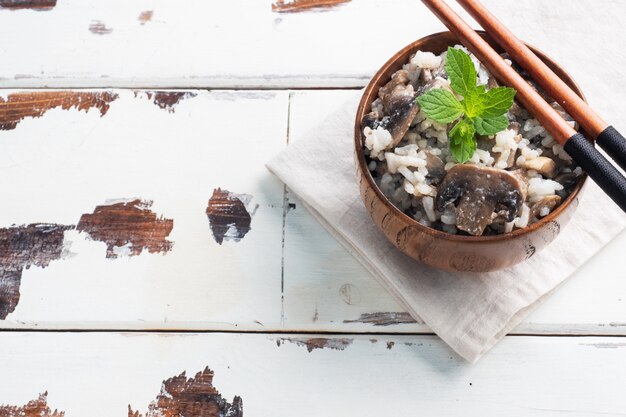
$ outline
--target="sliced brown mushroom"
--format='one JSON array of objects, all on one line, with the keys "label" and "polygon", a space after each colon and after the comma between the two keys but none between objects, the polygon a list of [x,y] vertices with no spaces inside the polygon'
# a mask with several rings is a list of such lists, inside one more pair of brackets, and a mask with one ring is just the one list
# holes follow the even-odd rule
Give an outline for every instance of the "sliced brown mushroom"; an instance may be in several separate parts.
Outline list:
[{"label": "sliced brown mushroom", "polygon": [[541,214],[544,209],[551,211],[561,202],[561,197],[557,195],[550,195],[552,196],[547,196],[535,203],[530,206],[531,216],[536,218],[540,218],[546,216]]},{"label": "sliced brown mushroom", "polygon": [[428,171],[427,177],[430,179],[432,184],[435,185],[439,184],[443,179],[446,174],[445,168],[445,164],[442,159],[437,156],[432,154],[430,151],[426,151],[426,159],[427,163],[426,168]]},{"label": "sliced brown mushroom", "polygon": [[541,174],[545,177],[549,178],[553,178],[556,173],[557,169],[556,162],[552,159],[544,156],[540,156],[535,158],[526,160],[524,162],[521,166],[524,168],[531,170],[534,170]]},{"label": "sliced brown mushroom", "polygon": [[499,87],[499,84],[495,77],[494,78],[491,74],[488,79],[487,85],[488,89]]},{"label": "sliced brown mushroom", "polygon": [[[364,117],[363,124],[372,128],[380,126],[387,130],[391,133],[393,140],[393,146],[398,144],[406,133],[419,110],[419,106],[416,102],[416,95],[409,79],[408,71],[404,70],[399,70],[394,73],[390,81],[384,86],[379,89],[379,96],[381,100],[383,109],[383,115],[373,112]],[[382,119],[378,120],[381,115]]]},{"label": "sliced brown mushroom", "polygon": [[419,80],[421,84],[426,84],[432,81],[435,77],[434,77],[431,69],[423,69],[420,75]]},{"label": "sliced brown mushroom", "polygon": [[422,84],[417,90],[417,96],[420,96],[429,90],[438,88],[445,89],[451,92],[453,92],[450,86],[450,82],[446,79],[439,76],[433,79],[428,82]]},{"label": "sliced brown mushroom", "polygon": [[574,172],[563,172],[556,176],[553,180],[561,184],[566,189],[572,187],[578,182],[579,178]]},{"label": "sliced brown mushroom", "polygon": [[515,101],[509,110],[509,113],[513,115],[517,120],[524,120],[529,118],[530,114],[516,102]]},{"label": "sliced brown mushroom", "polygon": [[448,204],[454,204],[456,208],[457,228],[463,230],[472,235],[479,236],[492,221],[492,215],[495,211],[509,222],[513,220],[519,212],[525,199],[527,191],[527,184],[521,175],[514,171],[511,172],[487,167],[481,167],[474,165],[465,164],[455,166],[449,170],[440,186],[436,200],[436,209],[442,212]]}]

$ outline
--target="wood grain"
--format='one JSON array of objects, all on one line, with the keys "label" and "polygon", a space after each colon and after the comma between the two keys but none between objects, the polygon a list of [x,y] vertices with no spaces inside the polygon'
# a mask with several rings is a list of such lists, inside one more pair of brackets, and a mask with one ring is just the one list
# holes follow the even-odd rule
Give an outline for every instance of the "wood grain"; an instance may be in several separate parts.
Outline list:
[{"label": "wood grain", "polygon": [[225,239],[237,242],[244,238],[251,229],[252,216],[258,207],[258,205],[251,213],[246,205],[250,203],[252,196],[233,193],[229,191],[216,188],[213,192],[206,209],[206,213],[209,220],[212,233],[216,242],[221,245]]},{"label": "wood grain", "polygon": [[299,12],[310,9],[317,8],[326,8],[333,7],[340,4],[349,2],[352,0],[278,0],[272,4],[272,11],[284,13],[285,12]]},{"label": "wood grain", "polygon": [[0,320],[4,319],[15,310],[20,298],[20,287],[23,271],[33,266],[44,268],[49,266],[50,262],[61,259],[64,251],[64,236],[66,231],[75,227],[55,224],[31,224],[26,226],[16,226],[0,229]]},{"label": "wood grain", "polygon": [[98,35],[107,35],[113,32],[112,28],[108,27],[102,22],[98,20],[95,20],[90,23],[89,27],[89,31],[93,34]]},{"label": "wood grain", "polygon": [[145,250],[150,253],[164,253],[172,250],[173,243],[167,239],[173,229],[174,221],[159,216],[150,209],[154,202],[136,199],[129,201],[97,206],[93,213],[83,214],[76,227],[77,231],[87,233],[91,239],[98,241],[105,242],[107,247],[106,258],[117,258],[119,251],[128,251],[128,256],[138,256]]},{"label": "wood grain", "polygon": [[30,401],[26,404],[22,406],[0,405],[0,417],[64,417],[64,411],[51,410],[47,403],[47,393],[43,393],[36,399]]},{"label": "wood grain", "polygon": [[4,8],[13,10],[26,9],[45,10],[49,10],[55,7],[57,3],[57,0],[0,0],[0,8]]},{"label": "wood grain", "polygon": [[[263,163],[284,146],[289,95],[291,140],[314,125],[353,91],[278,92],[274,91],[206,92],[206,88],[362,87],[392,52],[421,36],[441,30],[440,24],[416,1],[352,2],[325,12],[271,13],[269,1],[232,0],[216,6],[203,0],[190,0],[184,8],[169,0],[109,1],[105,9],[97,0],[0,0],[0,35],[5,39],[0,70],[0,86],[8,88],[144,88],[137,97],[123,89],[104,117],[95,109],[86,113],[57,106],[37,118],[21,118],[14,129],[0,132],[0,182],[4,195],[0,225],[47,223],[70,225],[110,198],[148,198],[155,201],[153,210],[177,221],[171,235],[177,246],[166,256],[151,254],[117,260],[105,259],[106,245],[72,229],[65,232],[73,258],[23,270],[20,303],[0,328],[94,329],[142,328],[251,330],[292,329],[367,332],[429,332],[422,323],[394,323],[384,327],[362,322],[391,312],[401,316],[402,309],[308,213],[301,203],[267,175]],[[0,357],[11,358],[0,371],[0,404],[11,404],[9,412],[23,415],[25,405],[41,415],[126,416],[129,408],[143,414],[158,397],[162,383],[186,371],[190,377],[209,366],[224,402],[240,396],[249,415],[293,416],[402,414],[417,408],[421,413],[459,415],[617,415],[626,407],[619,392],[624,350],[620,338],[509,337],[476,367],[468,367],[435,337],[374,335],[257,335],[235,334],[37,333],[0,331]],[[520,2],[487,0],[488,6],[525,40],[540,45],[577,77],[600,112],[619,123],[621,113],[606,97],[625,95],[623,76],[613,68],[626,66],[619,54],[612,56],[617,66],[600,65],[614,44],[588,46],[593,39],[623,39],[626,26],[594,24],[619,20],[624,7],[620,0],[575,2],[532,0]],[[626,334],[624,269],[614,267],[626,243],[625,234],[583,268],[515,331],[536,334]],[[260,206],[248,235],[240,243],[214,243],[205,210],[213,189],[219,187],[253,195]],[[179,101],[170,112],[147,98],[148,91],[197,87],[197,96]],[[304,339],[353,339],[344,350],[308,349]],[[364,32],[363,22],[393,22],[394,31],[379,31],[376,36],[344,36]],[[115,30],[105,36],[96,36],[87,29],[94,19]],[[552,25],[528,25],[540,15],[551,19]],[[239,128],[242,118],[256,134],[244,136]],[[238,154],[237,164],[223,155]],[[0,92],[5,101],[15,90]]]},{"label": "wood grain", "polygon": [[[0,10],[0,37],[12,40],[4,45],[0,70],[0,88],[92,88],[96,87],[161,88],[234,88],[363,87],[382,63],[403,46],[423,36],[443,30],[443,26],[418,0],[389,0],[383,4],[373,1],[354,1],[322,12],[274,13],[270,11],[271,1],[232,0],[215,6],[202,0],[189,0],[183,10],[169,0],[137,0],[131,5],[125,0],[110,0],[104,10],[98,0],[63,0],[51,12],[39,13],[28,9],[14,11]],[[588,98],[599,113],[618,124],[622,114],[611,106],[604,96],[619,97],[626,95],[622,74],[614,69],[626,66],[621,55],[614,56],[615,65],[597,65],[592,72],[586,70],[591,63],[604,62],[610,53],[610,44],[599,46],[598,39],[626,39],[626,27],[614,25],[626,8],[620,0],[608,0],[599,8],[596,0],[555,1],[530,0],[517,4],[511,0],[485,0],[485,4],[522,39],[539,47],[572,73],[584,88],[594,94]],[[393,22],[394,31],[384,31],[369,37],[363,22]],[[92,20],[99,20],[114,30],[108,36],[95,36],[87,30]],[[155,15],[148,24],[142,25],[137,16],[150,9]],[[37,31],[26,32],[21,36],[15,36],[15,27],[38,27]],[[530,25],[526,22],[549,18],[550,25]],[[606,84],[606,79],[616,79],[611,89]],[[586,31],[572,31],[571,27],[587,27]],[[577,46],[587,51],[582,59]],[[564,19],[550,19],[555,15],[563,15]],[[453,2],[449,3],[458,11],[463,11]],[[254,48],[250,48],[250,39],[254,39]],[[603,21],[608,25],[594,24]]]},{"label": "wood grain", "polygon": [[[172,329],[287,330],[402,333],[431,331],[426,325],[402,319],[404,310],[336,240],[326,232],[291,193],[283,203],[283,188],[266,171],[263,163],[285,146],[288,106],[290,141],[296,141],[357,91],[296,91],[291,93],[272,91],[186,91],[193,95],[178,102],[173,113],[159,107],[146,91],[113,90],[108,93],[119,95],[102,118],[97,108],[88,112],[55,108],[38,118],[25,118],[15,129],[2,132],[0,163],[5,174],[0,181],[6,197],[0,221],[5,226],[43,222],[65,225],[77,224],[80,218],[112,198],[151,198],[154,202],[153,213],[175,221],[169,240],[176,242],[168,255],[144,253],[133,257],[106,258],[107,245],[73,229],[64,233],[73,257],[52,262],[46,269],[34,266],[22,272],[19,304],[0,324],[2,328],[161,328]],[[536,334],[626,334],[623,303],[626,298],[624,270],[614,266],[626,237],[605,249],[513,332]],[[254,196],[253,202],[259,206],[247,235],[240,242],[226,241],[220,246],[215,242],[206,213],[207,203],[216,187]],[[231,128],[243,114],[257,122],[254,136],[241,135]],[[233,165],[227,156],[234,145],[257,152]],[[282,217],[285,212],[284,261],[282,253]],[[37,204],[24,205],[35,198],[29,190],[38,190]],[[59,125],[64,126],[63,135],[57,134]],[[13,90],[0,96],[19,93]]]},{"label": "wood grain", "polygon": [[[16,326],[116,328],[120,326],[184,328],[261,329],[266,325],[274,329],[280,322],[281,296],[283,187],[265,168],[264,162],[283,149],[287,123],[288,93],[257,91],[161,91],[159,95],[168,98],[161,107],[151,91],[120,90],[114,91],[80,91],[93,97],[111,93],[118,96],[102,117],[97,109],[86,113],[71,105],[66,111],[60,106],[44,113],[38,118],[25,118],[12,130],[2,131],[0,162],[4,174],[0,179],[4,195],[0,225],[47,223],[79,226],[64,233],[68,256],[45,267],[36,265],[22,272],[18,305],[0,325],[5,328]],[[206,210],[214,189],[237,191],[237,202],[245,194],[252,196],[248,224],[244,240],[224,240],[222,246],[215,242]],[[254,134],[244,134],[236,128],[244,118],[254,129]],[[50,91],[46,94],[74,97],[70,93]],[[27,96],[37,92],[12,92],[8,95]],[[23,106],[30,115],[35,109]],[[18,286],[11,284],[11,295]]]},{"label": "wood grain", "polygon": [[59,108],[66,110],[74,108],[80,111],[88,112],[92,107],[99,111],[101,116],[105,115],[109,108],[111,103],[117,99],[117,94],[105,91],[96,93],[89,92],[69,91],[59,91],[55,92],[39,91],[31,91],[33,92],[15,93],[10,93],[6,99],[0,97],[0,130],[8,130],[15,129],[18,124],[26,118],[36,118],[40,117],[48,111],[55,108]]},{"label": "wood grain", "polygon": [[129,404],[128,417],[155,417],[178,416],[217,417],[243,417],[243,407],[241,397],[235,396],[231,403],[224,399],[213,385],[214,372],[207,367],[202,371],[197,373],[188,379],[185,372],[164,381],[160,392],[157,396],[155,401],[151,402],[145,415],[137,411],[133,411]]},{"label": "wood grain", "polygon": [[[242,334],[42,333],[2,333],[0,337],[0,356],[12,358],[0,370],[0,380],[7,381],[0,394],[0,403],[20,406],[47,390],[49,408],[63,410],[66,416],[127,416],[129,403],[132,411],[163,410],[162,415],[195,415],[174,407],[180,414],[169,414],[157,404],[170,401],[163,392],[163,381],[184,379],[178,376],[185,370],[185,387],[196,378],[207,367],[213,372],[210,388],[206,382],[196,393],[197,404],[207,404],[208,411],[216,389],[224,402],[233,406],[239,396],[246,415],[256,415],[317,417],[328,414],[368,416],[403,415],[408,410],[417,410],[424,415],[440,415],[455,416],[503,416],[522,417],[571,415],[577,417],[620,415],[626,407],[621,381],[626,370],[626,350],[622,338],[541,337],[508,337],[477,365],[466,364],[446,348],[445,344],[433,336],[343,335],[354,341],[343,350],[327,348],[308,351],[306,347],[291,342],[275,343],[278,338],[327,337],[322,335]],[[171,398],[190,398],[185,393],[177,391]]]}]

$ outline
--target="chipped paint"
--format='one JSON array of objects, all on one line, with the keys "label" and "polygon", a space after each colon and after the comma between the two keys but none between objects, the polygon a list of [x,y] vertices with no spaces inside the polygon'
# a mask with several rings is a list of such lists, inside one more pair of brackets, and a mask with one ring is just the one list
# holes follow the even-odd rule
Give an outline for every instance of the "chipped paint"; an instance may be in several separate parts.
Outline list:
[{"label": "chipped paint", "polygon": [[418,322],[409,315],[411,314],[404,312],[378,312],[376,313],[365,313],[360,315],[359,319],[353,320],[344,320],[344,323],[358,323],[371,324],[375,326],[387,326],[401,324],[414,324]]},{"label": "chipped paint", "polygon": [[153,102],[160,108],[168,111],[173,113],[175,107],[181,100],[186,98],[195,97],[196,95],[195,93],[187,92],[168,92],[158,91],[154,93],[154,98]]},{"label": "chipped paint", "polygon": [[5,99],[0,96],[0,130],[13,130],[24,118],[38,118],[42,116],[49,110],[60,107],[64,110],[68,110],[72,108],[82,111],[88,112],[91,108],[99,109],[101,117],[105,115],[109,109],[111,103],[117,99],[119,95],[109,92],[92,92],[58,91],[51,92],[41,91],[34,92],[12,93]]},{"label": "chipped paint", "polygon": [[295,344],[299,346],[305,346],[309,353],[316,349],[322,349],[327,348],[337,350],[345,350],[347,346],[352,345],[353,339],[343,338],[281,338],[277,340],[277,345],[279,346],[285,341]]},{"label": "chipped paint", "polygon": [[202,372],[198,372],[193,378],[187,378],[185,372],[177,376],[163,381],[161,389],[155,400],[149,404],[147,412],[143,414],[133,410],[130,404],[128,407],[128,417],[174,417],[178,416],[209,417],[242,417],[243,413],[242,397],[235,396],[230,404],[219,392],[213,385],[214,372],[207,367]]},{"label": "chipped paint", "polygon": [[106,27],[106,25],[102,22],[97,20],[93,20],[89,26],[89,31],[94,34],[99,35],[106,35],[112,33],[113,29],[111,28]]},{"label": "chipped paint", "polygon": [[386,344],[386,348],[389,350],[391,350],[395,344],[395,342],[393,341],[388,341]]},{"label": "chipped paint", "polygon": [[300,12],[305,10],[316,9],[314,8],[327,9],[342,4],[350,2],[352,0],[278,0],[271,4],[272,11],[281,13],[288,12]]},{"label": "chipped paint", "polygon": [[61,259],[64,254],[64,239],[65,231],[75,227],[55,224],[31,224],[26,226],[16,226],[0,229],[0,319],[4,320],[7,316],[15,310],[20,298],[20,287],[23,270],[29,268],[34,265],[43,268],[47,267],[51,261]]},{"label": "chipped paint", "polygon": [[139,21],[141,25],[145,25],[148,22],[152,20],[154,14],[153,10],[147,10],[142,12],[141,12],[138,17],[138,21]]},{"label": "chipped paint", "polygon": [[40,11],[45,11],[53,9],[56,6],[57,0],[0,0],[0,8],[4,8],[12,10],[29,9]]},{"label": "chipped paint", "polygon": [[82,214],[77,227],[78,231],[87,233],[92,240],[100,241],[107,244],[106,258],[116,259],[121,255],[133,256],[140,255],[145,249],[150,253],[166,253],[172,249],[173,243],[167,239],[173,228],[173,220],[159,216],[150,209],[152,201],[135,199],[131,201],[126,201],[97,206],[92,214]]},{"label": "chipped paint", "polygon": [[224,240],[238,242],[251,230],[251,220],[259,205],[252,205],[252,196],[247,194],[238,194],[218,188],[213,190],[213,193],[207,205],[206,213],[209,220],[211,231],[216,242],[221,245]]},{"label": "chipped paint", "polygon": [[29,401],[26,405],[20,407],[5,405],[0,405],[0,417],[63,417],[65,412],[50,409],[47,403],[47,392],[44,393],[39,395],[37,399]]},{"label": "chipped paint", "polygon": [[184,91],[135,91],[135,97],[144,97],[151,101],[161,109],[166,110],[171,113],[175,113],[175,108],[181,100],[194,97],[198,94],[192,92]]}]

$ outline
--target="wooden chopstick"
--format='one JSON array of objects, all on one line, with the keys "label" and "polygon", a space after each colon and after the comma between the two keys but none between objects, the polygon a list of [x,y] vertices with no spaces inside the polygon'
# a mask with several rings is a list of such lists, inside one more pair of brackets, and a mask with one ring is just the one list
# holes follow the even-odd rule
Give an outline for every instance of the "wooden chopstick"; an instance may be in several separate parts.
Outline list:
[{"label": "wooden chopstick", "polygon": [[557,142],[563,145],[565,150],[572,158],[604,191],[626,213],[626,179],[582,134],[577,132],[509,65],[504,60],[494,49],[442,0],[422,0],[425,5],[434,13],[485,66],[498,79],[505,84],[517,90],[516,99],[541,123]]},{"label": "wooden chopstick", "polygon": [[613,127],[606,122],[538,57],[500,21],[478,0],[457,0],[457,1],[511,57],[514,61],[528,72],[538,84],[568,112],[583,128],[621,167],[626,170],[626,139]]}]

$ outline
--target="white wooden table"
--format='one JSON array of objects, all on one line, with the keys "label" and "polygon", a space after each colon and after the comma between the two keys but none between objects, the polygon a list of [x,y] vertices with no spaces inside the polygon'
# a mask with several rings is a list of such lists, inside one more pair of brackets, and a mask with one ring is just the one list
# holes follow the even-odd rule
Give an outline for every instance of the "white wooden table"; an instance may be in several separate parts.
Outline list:
[{"label": "white wooden table", "polygon": [[[242,406],[247,416],[394,415],[457,416],[626,415],[626,269],[619,263],[626,248],[626,234],[621,235],[588,263],[475,366],[462,361],[422,323],[415,323],[350,255],[306,212],[297,199],[263,167],[265,162],[364,86],[374,71],[396,50],[413,40],[443,28],[417,0],[357,0],[332,7],[288,13],[273,12],[269,0],[230,1],[118,0],[0,0],[0,183],[3,197],[0,217],[0,399],[0,416],[49,416],[56,409],[68,417],[132,415],[240,416]],[[598,21],[623,18],[626,4],[619,1],[573,0],[488,1],[488,5],[524,39],[539,45],[565,67],[579,59],[575,38],[624,39],[626,33],[605,33]],[[602,94],[626,94],[625,74],[604,74],[602,67],[574,74],[595,107],[621,128],[626,127],[622,109],[603,108]],[[526,24],[535,12],[555,17],[550,30]],[[623,87],[608,86],[598,80],[607,75],[618,79]],[[585,59],[602,59],[609,49],[600,47]],[[386,28],[370,36],[372,23]],[[194,380],[170,379],[183,373]],[[586,24],[584,32],[571,29]]]}]

